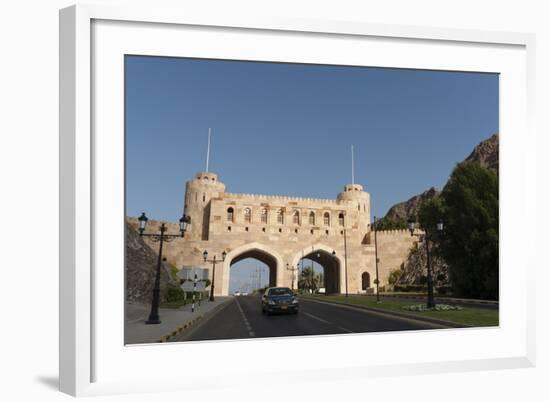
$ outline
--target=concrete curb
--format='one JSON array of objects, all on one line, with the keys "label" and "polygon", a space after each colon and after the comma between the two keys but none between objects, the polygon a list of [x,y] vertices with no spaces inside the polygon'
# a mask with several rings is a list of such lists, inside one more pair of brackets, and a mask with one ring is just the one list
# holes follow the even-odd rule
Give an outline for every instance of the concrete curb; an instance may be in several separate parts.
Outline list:
[{"label": "concrete curb", "polygon": [[462,328],[477,327],[469,325],[456,323],[444,320],[412,315],[395,311],[391,311],[375,308],[363,306],[348,304],[342,302],[338,302],[314,299],[306,298],[301,298],[308,301],[323,303],[335,305],[339,305],[361,310],[379,313],[383,314],[392,315],[396,317],[404,318],[421,322],[436,324],[442,326],[449,328]]},{"label": "concrete curb", "polygon": [[232,300],[228,300],[220,304],[214,307],[214,308],[199,315],[195,318],[178,327],[168,335],[162,336],[158,342],[168,342],[177,336],[181,335],[185,332],[189,330],[194,326],[200,321],[207,321],[216,314],[228,305]]},{"label": "concrete curb", "polygon": [[169,334],[161,337],[161,338],[157,341],[162,343],[167,342],[173,337],[188,329],[192,326],[198,321],[202,319],[202,315],[200,315],[195,318],[178,327],[173,331]]}]

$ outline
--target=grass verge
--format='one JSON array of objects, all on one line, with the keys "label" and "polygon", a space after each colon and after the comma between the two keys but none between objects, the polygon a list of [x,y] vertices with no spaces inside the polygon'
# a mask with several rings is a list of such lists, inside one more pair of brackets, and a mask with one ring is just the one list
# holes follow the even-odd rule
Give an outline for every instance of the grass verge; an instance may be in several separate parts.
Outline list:
[{"label": "grass verge", "polygon": [[404,300],[385,298],[378,304],[375,297],[358,295],[351,295],[347,297],[340,295],[300,295],[305,299],[318,299],[323,301],[360,306],[403,313],[412,317],[419,316],[432,318],[475,327],[483,327],[498,326],[499,322],[499,313],[498,309],[489,309],[475,308],[464,306],[462,310],[444,311],[424,311],[420,312],[403,310],[403,306],[413,305],[421,303],[419,300]]}]

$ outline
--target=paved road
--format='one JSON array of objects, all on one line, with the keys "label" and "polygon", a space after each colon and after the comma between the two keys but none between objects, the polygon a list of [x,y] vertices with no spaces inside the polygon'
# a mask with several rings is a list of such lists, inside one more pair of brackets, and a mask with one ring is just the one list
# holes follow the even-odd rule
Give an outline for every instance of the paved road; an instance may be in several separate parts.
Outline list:
[{"label": "paved road", "polygon": [[374,312],[360,310],[348,307],[304,300],[300,301],[300,312],[296,315],[274,315],[268,316],[261,313],[260,297],[255,295],[235,297],[221,310],[188,332],[171,340],[172,341],[256,338],[267,337],[353,333],[441,328],[440,326],[404,318],[395,317]]}]

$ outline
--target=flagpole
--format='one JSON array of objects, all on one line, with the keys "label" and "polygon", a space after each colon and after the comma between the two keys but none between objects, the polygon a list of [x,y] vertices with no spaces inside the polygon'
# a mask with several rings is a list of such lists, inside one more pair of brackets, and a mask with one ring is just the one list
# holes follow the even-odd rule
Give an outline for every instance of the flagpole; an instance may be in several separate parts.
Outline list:
[{"label": "flagpole", "polygon": [[352,176],[352,186],[354,183],[354,147],[355,146],[351,145],[351,158]]},{"label": "flagpole", "polygon": [[209,128],[208,137],[207,153],[206,158],[206,170],[204,171],[208,172],[209,170],[209,162],[210,150],[211,132],[211,128]]}]

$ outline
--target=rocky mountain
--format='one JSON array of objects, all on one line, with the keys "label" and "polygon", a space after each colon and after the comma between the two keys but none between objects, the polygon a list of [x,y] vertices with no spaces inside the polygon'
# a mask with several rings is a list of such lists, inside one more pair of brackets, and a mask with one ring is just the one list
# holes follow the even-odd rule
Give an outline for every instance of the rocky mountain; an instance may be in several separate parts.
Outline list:
[{"label": "rocky mountain", "polygon": [[[403,225],[410,217],[416,217],[421,205],[426,201],[431,199],[440,193],[433,187],[430,189],[412,197],[408,200],[404,202],[398,203],[392,206],[382,220],[382,223],[390,227],[398,222]],[[499,160],[499,135],[494,133],[491,137],[481,142],[475,147],[471,153],[463,162],[476,162],[484,167],[495,171],[498,176]]]},{"label": "rocky mountain", "polygon": [[[126,255],[125,259],[126,263],[125,267],[126,283],[126,300],[131,302],[142,303],[150,303],[152,299],[152,293],[156,274],[157,262],[157,255],[130,224],[126,222]],[[165,264],[161,271],[161,302],[165,300],[165,288],[177,285],[171,276]]]},{"label": "rocky mountain", "polygon": [[[416,246],[411,249],[407,259],[395,284],[398,285],[424,285],[426,284],[425,280],[427,276],[427,265],[425,243],[417,243]],[[431,258],[432,276],[435,287],[449,286],[448,268],[443,259],[436,254],[432,253]]]},{"label": "rocky mountain", "polygon": [[394,220],[401,220],[406,221],[412,216],[416,216],[420,207],[424,202],[433,198],[439,193],[433,186],[430,189],[418,195],[413,196],[408,200],[404,202],[399,203],[392,206],[388,212],[385,217]]},{"label": "rocky mountain", "polygon": [[499,138],[498,134],[493,134],[491,137],[483,141],[477,145],[469,156],[465,160],[479,163],[483,167],[487,168],[494,171],[498,174],[499,166]]}]

